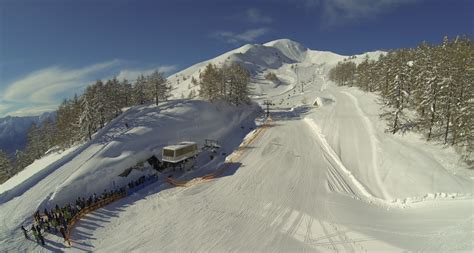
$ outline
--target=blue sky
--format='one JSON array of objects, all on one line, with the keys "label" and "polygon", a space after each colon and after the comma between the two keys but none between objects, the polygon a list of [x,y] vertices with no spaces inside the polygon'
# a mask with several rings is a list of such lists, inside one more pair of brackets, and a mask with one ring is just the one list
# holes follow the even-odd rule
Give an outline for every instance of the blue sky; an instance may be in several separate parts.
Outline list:
[{"label": "blue sky", "polygon": [[466,34],[472,38],[474,5],[472,0],[303,0],[199,0],[164,0],[160,1],[142,0],[0,0],[0,117],[8,115],[33,115],[52,110],[65,98],[81,92],[85,86],[97,80],[115,76],[132,79],[141,72],[147,73],[157,69],[171,74],[193,64],[213,57],[247,43],[263,43],[280,38],[290,38],[314,50],[327,50],[347,55],[380,49],[387,49],[416,46],[420,41],[440,42],[444,35],[452,36]]}]

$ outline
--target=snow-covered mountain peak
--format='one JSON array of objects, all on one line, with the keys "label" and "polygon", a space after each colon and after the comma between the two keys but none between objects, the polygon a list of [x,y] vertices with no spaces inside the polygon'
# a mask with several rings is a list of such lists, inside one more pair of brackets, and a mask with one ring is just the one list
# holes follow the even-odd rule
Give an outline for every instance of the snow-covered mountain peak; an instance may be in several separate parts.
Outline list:
[{"label": "snow-covered mountain peak", "polygon": [[309,49],[297,42],[293,41],[289,39],[279,39],[277,40],[271,41],[267,43],[263,44],[264,46],[271,47],[278,49],[282,54],[291,59],[297,61],[304,61],[306,57],[306,53]]},{"label": "snow-covered mountain peak", "polygon": [[288,39],[284,38],[283,39],[279,39],[268,42],[263,44],[264,46],[271,47],[275,47],[280,49],[283,48],[294,48],[300,51],[306,51],[307,49],[307,48],[298,42]]},{"label": "snow-covered mountain peak", "polygon": [[[280,81],[277,86],[292,84],[296,79],[296,75],[292,69],[292,65],[296,64],[304,66],[319,66],[322,72],[326,73],[334,65],[349,57],[326,51],[312,50],[295,41],[286,38],[274,40],[263,44],[247,44],[224,53],[214,58],[198,63],[171,76],[168,79],[173,88],[172,95],[176,98],[194,97],[198,92],[198,86],[191,80],[199,80],[200,75],[208,64],[213,64],[219,67],[230,64],[235,62],[240,64],[247,69],[255,80],[260,80],[267,72],[274,72]],[[254,91],[264,91],[258,86],[272,86],[273,84],[266,85],[266,82],[253,82]],[[380,52],[367,53],[370,59],[376,60]],[[364,58],[361,56],[351,60],[357,63],[361,62]]]}]

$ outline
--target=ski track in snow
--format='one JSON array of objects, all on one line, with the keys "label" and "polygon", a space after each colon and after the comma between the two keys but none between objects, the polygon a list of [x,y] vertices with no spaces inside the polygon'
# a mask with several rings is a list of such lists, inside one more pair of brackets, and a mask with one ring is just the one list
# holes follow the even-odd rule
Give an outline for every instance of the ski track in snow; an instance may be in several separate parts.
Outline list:
[{"label": "ski track in snow", "polygon": [[378,168],[377,157],[378,157],[377,152],[377,144],[376,133],[373,126],[369,119],[364,113],[361,108],[357,99],[351,94],[347,92],[343,91],[342,94],[348,96],[353,103],[360,118],[361,118],[368,133],[371,153],[371,166],[367,166],[368,169],[370,169],[370,173],[373,174],[376,180],[378,187],[386,198],[390,199],[392,198],[383,186],[383,183],[380,177]]},{"label": "ski track in snow", "polygon": [[[313,131],[314,135],[318,140],[325,153],[324,153],[326,158],[332,166],[330,166],[333,170],[330,171],[331,178],[335,180],[332,183],[333,187],[338,187],[336,188],[341,189],[345,192],[359,197],[363,196],[369,199],[374,199],[375,197],[370,194],[365,188],[352,174],[343,164],[336,153],[331,147],[326,140],[320,129],[314,122],[314,121],[308,118],[305,118],[304,121],[310,128]],[[348,180],[345,179],[338,170],[344,173],[351,183],[348,183]],[[354,185],[358,191],[356,194],[350,185]]]},{"label": "ski track in snow", "polygon": [[[438,201],[437,197],[391,202],[374,196],[381,192],[384,197],[390,197],[383,183],[391,177],[381,179],[378,164],[384,162],[380,142],[383,137],[361,106],[366,104],[348,91],[337,89],[326,78],[327,69],[344,57],[327,52],[303,50],[301,45],[287,40],[282,40],[261,45],[246,45],[209,61],[221,64],[228,59],[245,60],[244,64],[257,74],[256,100],[272,99],[288,109],[274,108],[275,117],[270,126],[246,147],[234,153],[230,150],[223,150],[239,164],[235,170],[220,174],[221,170],[213,171],[212,167],[220,168],[220,162],[203,162],[207,174],[214,172],[220,176],[212,180],[199,181],[197,174],[184,174],[182,180],[190,180],[189,187],[174,187],[157,183],[96,211],[79,221],[73,233],[73,248],[65,248],[60,237],[47,236],[47,247],[43,248],[30,241],[25,241],[15,226],[25,221],[34,210],[15,210],[42,206],[69,184],[81,184],[76,179],[81,177],[86,163],[97,160],[97,155],[110,149],[116,137],[127,141],[124,132],[152,131],[140,124],[150,119],[186,123],[187,118],[176,107],[186,107],[180,103],[174,103],[151,115],[146,106],[129,109],[94,136],[94,141],[84,145],[18,185],[11,193],[2,193],[0,211],[8,210],[11,220],[3,218],[0,239],[7,252],[30,251],[90,251],[105,252],[138,251],[186,252],[197,251],[225,252],[236,251],[292,252],[311,251],[335,252],[400,251],[431,251],[472,250],[472,199],[446,195],[445,201]],[[208,117],[200,123],[214,126],[201,129],[200,138],[208,138],[208,134],[245,142],[255,136],[256,129],[245,135],[239,125],[249,120],[239,117],[214,125],[216,111],[204,106],[201,117]],[[350,165],[359,165],[342,145],[364,144],[369,152],[362,152],[366,165],[351,171]],[[186,77],[174,91],[179,95],[206,62],[197,64],[181,72]],[[345,129],[342,124],[350,124],[355,127],[351,133],[360,134],[359,139],[353,142],[345,142],[332,134]],[[261,70],[267,68],[290,83],[283,85],[272,85],[262,78]],[[80,159],[77,170],[60,170],[56,163]],[[313,115],[324,116],[335,129],[323,133],[328,127]],[[322,102],[317,109],[304,104],[303,98]],[[112,150],[109,159],[113,160],[125,154]],[[229,124],[236,125],[235,132],[220,131]],[[258,56],[259,52],[265,53],[265,59],[252,59],[248,54]],[[304,93],[298,92],[300,81],[306,82]],[[158,148],[147,142],[147,146],[135,146],[140,149]],[[131,124],[130,130],[122,128],[124,119]],[[187,135],[179,130],[176,139]],[[298,62],[297,70],[289,66]],[[169,78],[176,83],[177,75]],[[162,129],[161,122],[153,127]],[[195,119],[190,121],[197,128]],[[365,137],[368,143],[360,143]],[[35,203],[28,206],[24,201]]]}]

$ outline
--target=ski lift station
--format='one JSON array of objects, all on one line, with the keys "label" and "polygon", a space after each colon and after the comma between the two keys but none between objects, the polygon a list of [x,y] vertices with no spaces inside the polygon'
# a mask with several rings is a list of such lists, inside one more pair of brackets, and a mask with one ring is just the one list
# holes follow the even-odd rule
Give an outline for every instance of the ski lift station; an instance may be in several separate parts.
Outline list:
[{"label": "ski lift station", "polygon": [[181,142],[181,143],[174,145],[167,146],[163,147],[162,152],[162,160],[163,162],[174,163],[179,163],[187,159],[196,157],[197,156],[199,152],[198,148],[197,143],[193,142]]}]

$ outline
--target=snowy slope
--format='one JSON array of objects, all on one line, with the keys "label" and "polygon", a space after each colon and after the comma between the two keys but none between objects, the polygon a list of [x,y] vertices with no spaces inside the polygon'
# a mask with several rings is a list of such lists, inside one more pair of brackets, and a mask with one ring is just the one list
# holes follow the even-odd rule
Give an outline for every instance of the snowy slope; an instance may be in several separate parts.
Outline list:
[{"label": "snowy slope", "polygon": [[[278,90],[273,92],[279,93],[290,90],[294,87],[296,80],[294,69],[290,66],[295,65],[310,67],[314,69],[316,65],[317,67],[325,72],[327,71],[338,62],[349,58],[349,56],[340,55],[332,52],[326,51],[311,50],[297,42],[287,39],[279,39],[263,44],[247,44],[243,46],[206,61],[198,63],[186,69],[172,75],[168,79],[173,88],[172,93],[172,97],[177,98],[188,97],[192,89],[198,95],[198,87],[192,84],[192,78],[199,80],[199,75],[205,68],[207,64],[214,64],[220,66],[233,62],[237,62],[243,65],[256,78],[252,84],[252,94],[257,97],[267,94],[267,89],[274,90],[274,84],[262,79],[265,73],[270,72],[274,72],[282,82],[277,86]],[[386,53],[382,51],[376,51],[358,55],[350,61],[357,63],[361,62],[367,57],[372,60],[377,60],[380,55]]]},{"label": "snowy slope", "polygon": [[[201,147],[205,139],[214,139],[223,143],[221,151],[228,152],[235,149],[247,132],[254,127],[254,117],[261,111],[253,105],[239,108],[232,107],[222,104],[211,104],[203,101],[183,100],[175,100],[163,104],[158,107],[153,105],[147,106],[132,107],[110,123],[95,135],[92,141],[59,154],[51,154],[35,162],[24,171],[1,186],[0,198],[2,219],[2,233],[0,233],[0,241],[2,245],[9,245],[8,249],[15,251],[20,246],[15,235],[19,224],[31,222],[32,211],[43,208],[74,201],[79,196],[89,196],[94,193],[102,193],[104,189],[111,189],[125,185],[143,174],[139,173],[125,178],[117,176],[126,169],[149,158],[153,154],[159,154],[160,148],[166,145],[186,140],[196,141]],[[210,169],[215,168],[219,162],[223,161],[224,157],[217,157],[213,162]],[[202,169],[199,173],[210,173]],[[126,122],[130,128],[125,127]]]},{"label": "snowy slope", "polygon": [[[190,82],[193,75],[196,79],[209,61],[219,65],[234,61],[242,63],[252,72],[253,100],[260,104],[265,99],[273,100],[272,122],[252,144],[236,151],[241,154],[235,164],[220,177],[185,188],[172,187],[162,181],[89,215],[79,223],[73,233],[73,248],[65,248],[58,237],[47,238],[48,247],[43,248],[23,239],[16,226],[26,221],[37,207],[66,202],[78,196],[101,191],[105,187],[124,183],[116,175],[124,169],[148,157],[165,144],[191,139],[199,142],[206,138],[217,139],[224,143],[223,153],[230,154],[244,138],[253,139],[255,132],[250,132],[258,111],[255,107],[231,108],[195,100],[174,100],[157,108],[153,106],[131,108],[95,136],[94,140],[65,155],[58,155],[61,166],[55,166],[54,157],[46,157],[30,166],[45,173],[38,176],[30,174],[9,184],[0,194],[0,212],[9,216],[2,219],[0,242],[9,251],[52,251],[57,250],[111,252],[115,251],[164,252],[210,251],[214,252],[247,251],[287,252],[292,251],[354,252],[373,251],[472,251],[473,176],[452,149],[426,144],[418,134],[394,136],[384,132],[385,123],[378,118],[379,109],[375,96],[353,88],[339,87],[327,81],[327,71],[345,56],[308,49],[296,42],[284,38],[261,45],[246,45],[205,62],[199,63],[170,77],[175,98],[196,88]],[[199,169],[182,177],[192,179],[217,169],[225,156],[221,156],[213,163],[203,164]],[[272,83],[262,77],[269,72],[275,73],[282,83]],[[381,51],[368,53],[370,59],[377,59]],[[352,61],[359,62],[365,58],[363,53]],[[128,130],[125,121],[131,126]]]}]

